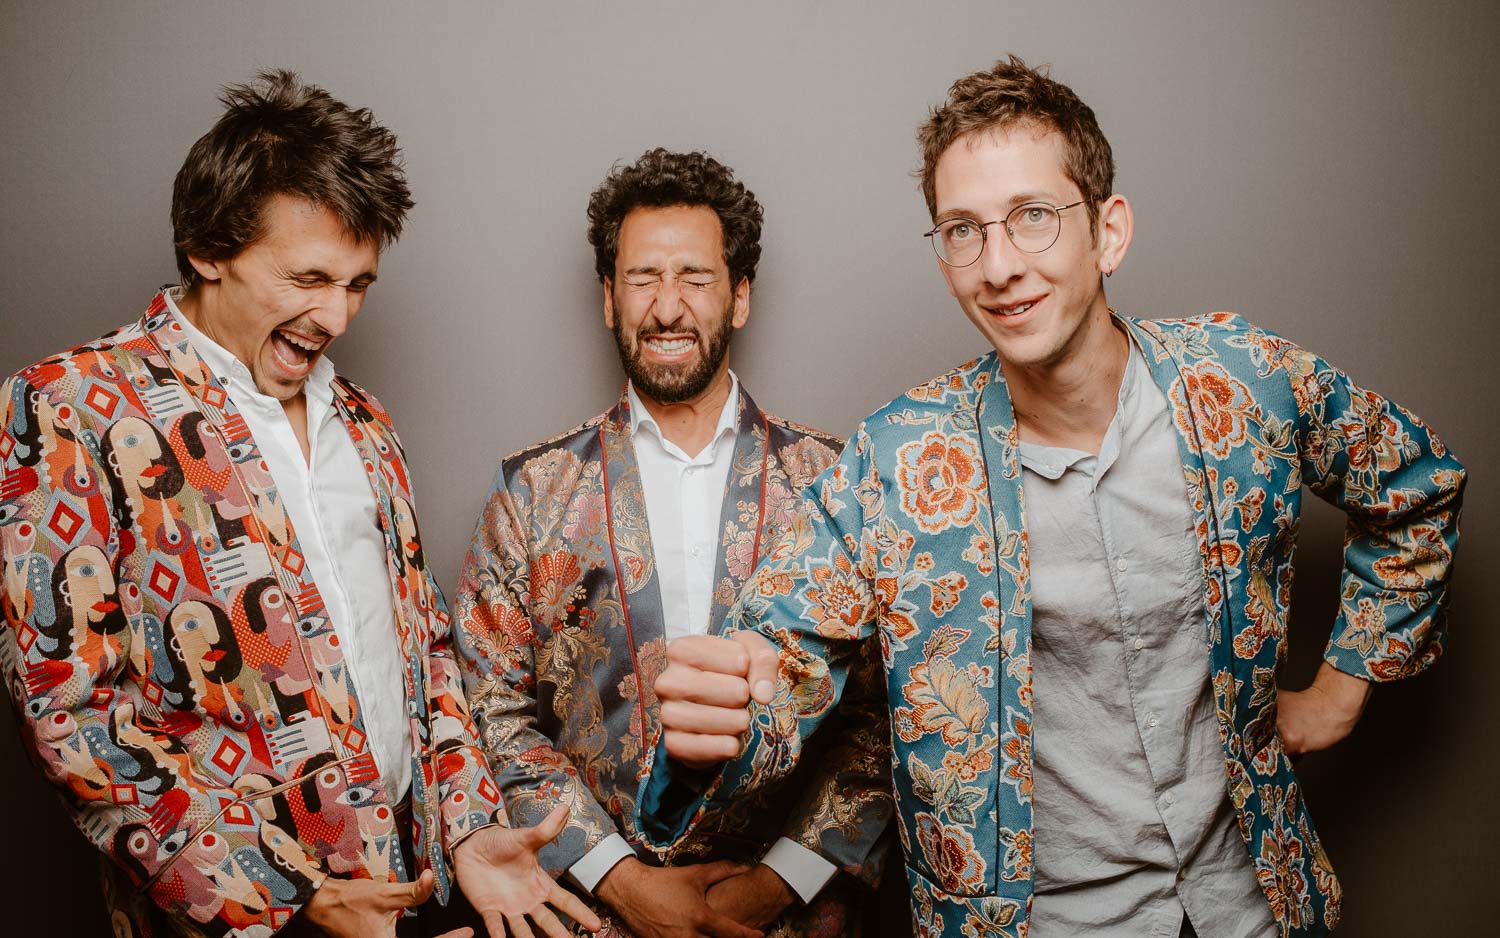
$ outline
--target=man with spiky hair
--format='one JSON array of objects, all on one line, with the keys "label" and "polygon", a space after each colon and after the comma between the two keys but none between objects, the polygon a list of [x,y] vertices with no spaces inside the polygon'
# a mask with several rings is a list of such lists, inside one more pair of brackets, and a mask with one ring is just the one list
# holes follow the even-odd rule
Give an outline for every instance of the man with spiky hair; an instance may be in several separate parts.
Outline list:
[{"label": "man with spiky hair", "polygon": [[[456,600],[456,632],[479,733],[513,818],[533,823],[561,804],[573,810],[566,832],[542,852],[542,862],[594,896],[615,935],[750,938],[764,930],[789,937],[858,935],[861,894],[879,877],[884,851],[879,838],[889,817],[887,724],[883,699],[850,694],[850,721],[814,740],[806,771],[733,806],[669,853],[647,851],[633,820],[636,782],[660,715],[650,691],[670,641],[685,635],[717,633],[745,577],[785,529],[795,526],[798,491],[833,459],[839,441],[761,411],[729,368],[730,339],[749,319],[751,287],[760,253],[761,205],[727,167],[705,154],[655,150],[612,172],[591,196],[588,213],[605,325],[612,333],[628,381],[617,403],[581,426],[503,459],[477,527]],[[851,666],[862,675],[879,668],[868,648]]]},{"label": "man with spiky hair", "polygon": [[175,181],[172,214],[181,285],[158,292],[141,317],[100,339],[29,366],[4,383],[0,446],[0,544],[4,560],[0,661],[26,740],[83,833],[105,853],[105,881],[113,934],[394,936],[398,918],[433,895],[446,904],[455,877],[494,938],[530,919],[551,936],[563,933],[551,905],[596,928],[594,915],[539,869],[535,853],[566,820],[560,811],[532,830],[511,830],[470,719],[449,642],[449,614],[418,547],[409,474],[388,415],[368,392],[337,374],[324,353],[352,323],[411,204],[395,137],[372,118],[282,70],[224,91],[225,114],[192,148]]},{"label": "man with spiky hair", "polygon": [[[837,707],[852,650],[877,638],[884,649],[894,744],[894,783],[915,919],[922,937],[1130,935],[1260,938],[1321,935],[1339,922],[1340,889],[1301,796],[1292,757],[1333,745],[1354,727],[1373,684],[1421,672],[1444,650],[1446,591],[1456,539],[1464,470],[1423,422],[1303,349],[1228,312],[1172,321],[1119,317],[1106,303],[1104,281],[1122,265],[1134,230],[1131,206],[1113,187],[1112,153],[1091,109],[1069,88],[1014,57],[958,80],[919,131],[934,261],[959,306],[992,350],[893,400],[860,424],[840,459],[807,490],[808,530],[772,549],[741,595],[727,638],[692,636],[668,648],[669,666],[656,685],[666,732],[640,800],[647,839],[662,848],[800,764],[803,740]],[[1307,690],[1279,690],[1303,485],[1349,514],[1339,608],[1320,672]],[[808,603],[813,590],[842,602]]]}]

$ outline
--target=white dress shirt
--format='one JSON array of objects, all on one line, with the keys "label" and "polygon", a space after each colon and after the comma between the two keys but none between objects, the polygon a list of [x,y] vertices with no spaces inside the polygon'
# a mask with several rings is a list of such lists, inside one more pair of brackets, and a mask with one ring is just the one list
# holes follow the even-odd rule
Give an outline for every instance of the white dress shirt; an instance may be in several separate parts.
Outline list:
[{"label": "white dress shirt", "polygon": [[[666,438],[632,386],[627,387],[635,454],[641,475],[667,640],[707,633],[719,548],[719,521],[735,447],[739,393],[737,377],[730,371],[731,387],[710,442],[694,457]],[[805,903],[812,900],[838,869],[822,856],[787,838],[779,838],[761,860],[780,876]],[[591,893],[610,868],[634,853],[619,833],[610,835],[570,868],[571,876]]]},{"label": "white dress shirt", "polygon": [[309,455],[306,461],[281,402],[258,391],[246,365],[201,332],[177,308],[181,288],[166,291],[166,300],[200,357],[220,380],[241,414],[273,478],[343,653],[361,707],[367,739],[390,804],[399,805],[410,783],[411,740],[385,540],[380,529],[375,498],[360,457],[333,402],[334,365],[324,356],[316,362],[305,385]]}]

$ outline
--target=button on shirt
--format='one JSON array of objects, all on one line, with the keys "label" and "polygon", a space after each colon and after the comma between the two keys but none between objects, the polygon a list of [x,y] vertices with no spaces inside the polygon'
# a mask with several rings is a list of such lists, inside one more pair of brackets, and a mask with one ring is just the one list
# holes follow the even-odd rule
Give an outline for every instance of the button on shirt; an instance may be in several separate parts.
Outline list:
[{"label": "button on shirt", "polygon": [[390,805],[402,801],[410,783],[412,747],[385,540],[379,525],[376,501],[360,457],[333,402],[334,367],[325,357],[318,360],[305,383],[309,460],[305,458],[280,401],[259,391],[246,365],[197,329],[177,308],[180,288],[166,293],[167,304],[204,362],[224,383],[227,394],[238,408],[274,480],[351,673],[368,740]]},{"label": "button on shirt", "polygon": [[[632,387],[627,387],[635,454],[642,480],[648,523],[655,559],[667,642],[691,634],[707,634],[719,549],[719,521],[735,447],[739,393],[737,377],[730,371],[731,388],[710,442],[694,457],[666,438]],[[838,869],[820,855],[787,838],[778,839],[762,859],[806,902],[814,897]],[[613,833],[569,869],[569,873],[590,893],[615,864],[634,853],[622,836]]]},{"label": "button on shirt", "polygon": [[1132,343],[1114,415],[1097,455],[1027,443],[1020,446],[1033,594],[1034,806],[1033,839],[1035,882],[1031,938],[1087,934],[1178,936],[1185,915],[1199,934],[1232,938],[1277,934],[1226,793],[1226,773],[1210,686],[1199,552],[1176,437],[1164,397]]}]

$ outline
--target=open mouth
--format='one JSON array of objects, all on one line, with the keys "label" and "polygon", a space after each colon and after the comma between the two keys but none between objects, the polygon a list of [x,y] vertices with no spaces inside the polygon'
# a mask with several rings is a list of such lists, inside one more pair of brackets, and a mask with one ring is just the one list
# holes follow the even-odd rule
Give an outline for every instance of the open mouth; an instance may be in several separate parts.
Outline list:
[{"label": "open mouth", "polygon": [[274,330],[271,335],[272,347],[277,361],[288,371],[295,375],[305,374],[310,368],[313,361],[326,345],[326,341],[312,340],[285,330]]}]

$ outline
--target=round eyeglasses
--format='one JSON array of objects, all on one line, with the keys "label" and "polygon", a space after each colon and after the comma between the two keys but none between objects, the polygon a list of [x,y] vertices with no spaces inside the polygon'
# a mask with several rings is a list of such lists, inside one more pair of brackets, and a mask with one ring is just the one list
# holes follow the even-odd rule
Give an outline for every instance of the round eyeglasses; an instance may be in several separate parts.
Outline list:
[{"label": "round eyeglasses", "polygon": [[1017,206],[1001,221],[981,222],[964,217],[945,220],[923,235],[929,239],[940,260],[949,267],[966,267],[976,262],[982,254],[987,240],[987,228],[991,225],[1002,225],[1007,235],[1018,250],[1027,253],[1040,253],[1049,249],[1059,238],[1062,211],[1084,204],[1088,200],[1081,200],[1067,205],[1057,206],[1042,202],[1030,202]]}]

